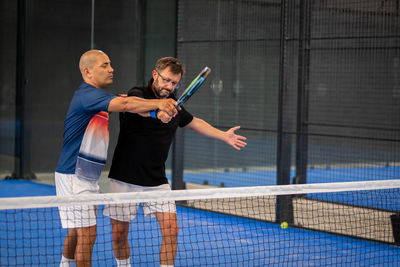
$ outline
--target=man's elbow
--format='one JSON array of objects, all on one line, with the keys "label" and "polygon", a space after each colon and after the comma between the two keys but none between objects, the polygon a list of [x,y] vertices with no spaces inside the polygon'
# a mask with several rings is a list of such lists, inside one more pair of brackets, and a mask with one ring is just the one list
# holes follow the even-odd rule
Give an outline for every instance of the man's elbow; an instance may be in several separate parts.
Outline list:
[{"label": "man's elbow", "polygon": [[114,101],[110,102],[108,109],[109,112],[126,112],[126,111],[128,107],[128,103],[127,99],[119,97],[117,101]]}]

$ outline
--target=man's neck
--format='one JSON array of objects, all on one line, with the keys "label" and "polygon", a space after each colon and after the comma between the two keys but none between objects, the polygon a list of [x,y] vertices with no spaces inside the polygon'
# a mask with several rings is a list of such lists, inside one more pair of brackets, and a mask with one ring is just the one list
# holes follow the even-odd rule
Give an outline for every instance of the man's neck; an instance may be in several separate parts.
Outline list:
[{"label": "man's neck", "polygon": [[156,98],[161,99],[162,97],[158,95],[155,89],[154,83],[152,83],[151,88],[152,91]]},{"label": "man's neck", "polygon": [[84,82],[97,88],[101,88],[94,83],[94,82],[86,80],[84,80]]}]

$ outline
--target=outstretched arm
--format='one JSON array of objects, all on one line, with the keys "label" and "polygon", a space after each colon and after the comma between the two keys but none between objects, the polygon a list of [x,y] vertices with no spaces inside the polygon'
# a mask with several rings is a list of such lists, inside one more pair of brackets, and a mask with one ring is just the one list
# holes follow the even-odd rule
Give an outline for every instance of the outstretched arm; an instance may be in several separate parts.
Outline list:
[{"label": "outstretched arm", "polygon": [[246,140],[246,137],[234,134],[236,130],[240,129],[240,126],[234,127],[224,132],[212,126],[203,120],[198,118],[194,117],[192,121],[188,125],[189,128],[199,133],[208,137],[217,139],[223,141],[238,150],[239,150],[248,144],[241,140]]},{"label": "outstretched arm", "polygon": [[143,99],[138,97],[128,96],[118,96],[110,101],[108,108],[108,112],[122,112],[139,113],[146,112],[152,110],[159,109],[166,112],[171,116],[174,116],[177,112],[175,105],[177,104],[175,100],[171,99]]}]

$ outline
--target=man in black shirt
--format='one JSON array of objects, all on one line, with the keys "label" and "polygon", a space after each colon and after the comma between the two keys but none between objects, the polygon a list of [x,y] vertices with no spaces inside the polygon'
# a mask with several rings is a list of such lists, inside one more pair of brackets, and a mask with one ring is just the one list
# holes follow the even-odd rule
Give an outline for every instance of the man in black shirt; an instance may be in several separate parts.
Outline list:
[{"label": "man in black shirt", "polygon": [[[165,190],[171,190],[165,172],[165,164],[170,146],[176,131],[177,127],[187,127],[203,135],[223,141],[238,150],[246,146],[245,137],[234,134],[239,126],[232,128],[225,132],[217,129],[201,119],[194,117],[182,107],[178,114],[173,117],[162,111],[153,111],[140,114],[120,113],[120,132],[109,175],[111,192],[135,192]],[[166,57],[158,60],[152,73],[152,77],[147,87],[135,87],[129,90],[128,95],[149,99],[174,98],[174,91],[182,78],[184,71],[183,66],[177,58]],[[156,203],[142,203],[144,212],[146,217],[156,217],[160,225],[161,233],[163,237],[160,252],[160,266],[173,266],[177,248],[177,242],[178,228],[175,203],[171,202]],[[130,249],[128,241],[129,224],[136,216],[138,205],[123,205],[106,206],[104,214],[111,217],[114,252],[119,266],[130,266]]]}]

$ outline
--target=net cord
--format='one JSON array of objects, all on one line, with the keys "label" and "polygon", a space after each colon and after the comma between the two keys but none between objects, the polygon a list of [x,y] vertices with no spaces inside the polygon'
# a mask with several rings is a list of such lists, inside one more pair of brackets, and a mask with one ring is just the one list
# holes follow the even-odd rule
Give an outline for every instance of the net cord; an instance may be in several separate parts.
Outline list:
[{"label": "net cord", "polygon": [[96,205],[149,202],[173,200],[177,201],[190,200],[211,199],[241,197],[251,197],[273,195],[286,195],[335,192],[342,192],[366,190],[376,190],[396,188],[400,188],[400,180],[375,180],[373,181],[351,182],[325,183],[265,186],[226,188],[178,190],[159,192],[115,193],[85,194],[77,196],[55,196],[21,197],[1,198],[0,203],[0,210],[15,209],[24,209],[37,208],[56,207],[78,205]]}]

